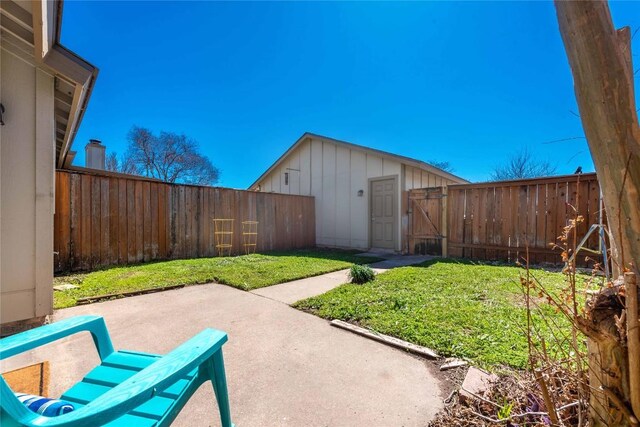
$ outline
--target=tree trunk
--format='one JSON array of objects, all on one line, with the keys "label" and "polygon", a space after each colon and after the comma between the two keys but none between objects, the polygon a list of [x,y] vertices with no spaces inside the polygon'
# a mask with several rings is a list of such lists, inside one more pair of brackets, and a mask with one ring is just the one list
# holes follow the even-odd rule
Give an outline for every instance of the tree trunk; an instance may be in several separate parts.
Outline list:
[{"label": "tree trunk", "polygon": [[555,1],[560,29],[573,73],[575,92],[585,133],[596,168],[604,198],[608,223],[618,249],[617,260],[618,268],[627,267],[632,262],[637,274],[638,258],[640,254],[640,131],[635,103],[630,44],[630,32],[628,26],[616,32],[613,26],[607,3],[599,1]]},{"label": "tree trunk", "polygon": [[620,334],[620,330],[615,317],[619,319],[624,309],[616,288],[609,288],[599,294],[591,301],[590,312],[593,331],[589,333],[587,343],[589,372],[590,398],[590,410],[591,426],[625,426],[636,425],[630,422],[629,416],[624,414],[617,402],[613,402],[601,389],[601,387],[620,397],[621,403],[629,408],[629,386],[628,353]]},{"label": "tree trunk", "polygon": [[[630,32],[628,27],[615,31],[607,3],[602,1],[556,1],[557,15],[562,36],[574,79],[575,92],[584,129],[601,186],[609,227],[613,237],[612,247],[617,249],[612,255],[614,271],[620,276],[626,269],[637,272],[640,256],[640,133],[635,103],[630,44]],[[588,337],[591,386],[605,386],[607,396],[591,388],[592,425],[628,425],[634,421],[632,406],[637,408],[638,396],[631,396],[629,384],[629,360],[636,367],[639,354],[629,354],[626,345],[625,323],[614,318],[623,314],[620,295],[607,295],[625,288],[621,286],[604,292],[592,301],[592,332]],[[626,295],[637,300],[637,295]],[[634,418],[640,418],[637,412]]]}]

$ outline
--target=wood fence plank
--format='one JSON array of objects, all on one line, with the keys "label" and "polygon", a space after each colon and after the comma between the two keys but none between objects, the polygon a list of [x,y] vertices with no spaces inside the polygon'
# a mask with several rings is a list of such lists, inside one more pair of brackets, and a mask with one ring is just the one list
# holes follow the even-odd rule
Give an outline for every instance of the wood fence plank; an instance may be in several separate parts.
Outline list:
[{"label": "wood fence plank", "polygon": [[199,204],[200,208],[199,215],[199,234],[198,232],[199,240],[199,251],[201,257],[208,257],[209,255],[208,233],[210,220],[208,213],[209,212],[208,205],[208,193],[207,188],[203,187],[199,189]]},{"label": "wood fence plank", "polygon": [[101,222],[100,233],[100,259],[99,264],[102,266],[108,265],[110,257],[110,241],[109,243],[110,235],[110,209],[109,202],[110,204],[109,182],[109,178],[105,177],[100,177],[100,198],[101,196],[100,205]]},{"label": "wood fence plank", "polygon": [[134,194],[135,224],[136,222],[135,231],[135,258],[136,262],[142,262],[144,259],[144,207],[143,186],[144,182],[140,181],[136,181],[134,187]]},{"label": "wood fence plank", "polygon": [[[558,185],[557,183],[546,183],[547,189],[546,214],[546,229],[545,233],[546,247],[553,248],[558,244],[557,237],[558,239],[557,228],[557,218],[556,211],[557,207]],[[546,262],[557,262],[557,258],[561,255],[558,251],[557,255],[546,256]]]},{"label": "wood fence plank", "polygon": [[159,224],[158,189],[159,183],[150,183],[150,208],[151,240],[150,238],[151,253],[150,257],[155,260],[159,258]]},{"label": "wood fence plank", "polygon": [[119,199],[118,195],[119,189],[118,178],[107,178],[109,189],[109,241],[108,250],[109,256],[108,265],[113,265],[118,263],[119,242]]},{"label": "wood fence plank", "polygon": [[127,199],[127,180],[120,178],[118,180],[118,244],[119,248],[118,253],[118,264],[124,264],[128,263],[128,236],[129,228],[128,230]]},{"label": "wood fence plank", "polygon": [[502,187],[499,188],[501,195],[501,219],[500,234],[501,246],[505,248],[505,250],[497,253],[502,257],[499,259],[510,260],[510,254],[509,247],[511,243],[511,239],[513,227],[511,211],[512,210],[511,193],[512,187]]},{"label": "wood fence plank", "polygon": [[[578,186],[577,182],[568,182],[568,194],[567,217],[567,224],[570,224],[573,219],[574,221],[577,215],[578,205]],[[574,245],[575,247],[580,239],[577,228],[572,231],[570,235],[569,246],[573,252]],[[580,256],[580,260],[584,257]]]},{"label": "wood fence plank", "polygon": [[[519,243],[519,218],[520,186],[509,186],[510,195],[509,218],[510,218],[509,225],[509,247],[514,248],[518,247]],[[508,253],[509,261],[514,262],[518,261],[518,251],[510,249]]]},{"label": "wood fence plank", "polygon": [[[547,184],[541,184],[537,186],[537,196],[536,209],[534,213],[536,220],[536,232],[535,247],[539,248],[543,248],[547,247],[546,242],[546,214],[547,208],[546,204],[547,200]],[[539,261],[547,261],[544,258]]]},{"label": "wood fence plank", "polygon": [[215,210],[216,199],[215,196],[215,189],[211,188],[207,188],[209,208],[208,209],[208,216],[207,221],[209,228],[208,238],[209,244],[209,256],[213,257],[216,253],[215,248],[215,243],[214,226],[212,220],[216,217]]},{"label": "wood fence plank", "polygon": [[189,248],[189,257],[194,258],[198,257],[198,239],[197,235],[198,231],[198,189],[194,187],[189,187],[190,202],[189,219],[190,236],[191,238]]},{"label": "wood fence plank", "polygon": [[[487,189],[486,198],[486,211],[485,215],[486,221],[486,232],[485,242],[489,245],[495,246],[495,237],[496,207],[499,203],[496,203],[496,187],[491,187]],[[496,260],[496,251],[491,249],[486,251],[486,259],[492,260]]]},{"label": "wood fence plank", "polygon": [[200,186],[193,188],[193,210],[194,208],[193,225],[192,229],[193,231],[193,249],[194,257],[202,257],[201,244],[201,233],[203,232],[202,223],[202,208],[201,201],[202,203],[201,190]]},{"label": "wood fence plank", "polygon": [[257,193],[256,198],[256,220],[259,222],[257,252],[264,252],[268,250],[266,235],[267,228],[266,224],[265,215],[266,210],[265,203],[265,199],[266,197],[264,193]]},{"label": "wood fence plank", "polygon": [[[82,255],[82,228],[81,230],[82,206],[81,177],[76,174],[70,174],[71,185],[70,189],[71,193],[70,202],[70,222],[71,232],[70,255],[69,261],[64,263],[65,265],[64,271],[73,271],[79,269]],[[57,172],[58,175],[63,172]]]},{"label": "wood fence plank", "polygon": [[178,245],[179,224],[181,215],[178,215],[179,207],[179,193],[180,187],[176,186],[168,186],[169,192],[168,201],[170,201],[170,212],[169,216],[170,230],[170,237],[168,245],[170,249],[170,256],[173,258],[179,258]]},{"label": "wood fence plank", "polygon": [[454,190],[449,187],[448,198],[448,209],[447,218],[449,218],[449,255],[455,257],[462,257],[463,255],[462,249],[454,247],[451,244],[459,243],[463,243],[463,236],[464,194],[464,190]]},{"label": "wood fence plank", "polygon": [[[528,246],[527,236],[528,206],[528,185],[520,185],[517,189],[517,221],[516,247],[525,248]],[[525,254],[522,250],[518,250],[515,260],[521,262],[524,260]]]},{"label": "wood fence plank", "polygon": [[[471,243],[478,245],[486,244],[481,237],[485,237],[484,211],[486,188],[478,188],[472,190],[472,196],[473,200],[472,205],[472,222],[471,226],[472,230],[472,238]],[[474,259],[484,259],[485,251],[484,249],[472,249],[471,256]]]},{"label": "wood fence plank", "polygon": [[[567,223],[568,199],[568,182],[562,182],[558,184],[556,203],[556,236],[560,237],[562,234]],[[561,244],[558,240],[556,243]]]},{"label": "wood fence plank", "polygon": [[183,195],[184,195],[184,231],[183,255],[186,259],[192,257],[192,230],[193,218],[192,195],[192,187],[185,187]]},{"label": "wood fence plank", "polygon": [[158,222],[157,226],[158,232],[158,258],[163,259],[167,258],[167,229],[166,218],[167,211],[166,207],[167,203],[166,192],[166,184],[158,184],[157,190],[158,204]]},{"label": "wood fence plank", "polygon": [[165,227],[166,253],[164,258],[172,258],[172,254],[171,235],[174,229],[173,227],[172,218],[173,200],[172,195],[174,191],[175,186],[164,184],[163,185],[165,192],[166,207],[165,208]]},{"label": "wood fence plank", "polygon": [[59,236],[58,255],[59,263],[61,266],[65,264],[69,258],[70,252],[71,231],[70,226],[70,177],[67,173],[59,177],[60,179],[58,191],[59,191],[60,205],[59,203],[60,211],[58,216]]},{"label": "wood fence plank", "polygon": [[91,191],[90,196],[92,221],[91,222],[91,258],[90,263],[91,269],[100,265],[101,245],[101,225],[102,217],[101,212],[100,177],[96,176],[91,176]]},{"label": "wood fence plank", "polygon": [[[590,179],[588,189],[588,209],[589,213],[587,221],[589,225],[600,223],[600,188],[597,179]],[[588,240],[588,246],[592,249],[599,249],[599,238],[595,232]]]},{"label": "wood fence plank", "polygon": [[128,246],[127,250],[128,258],[128,263],[134,263],[137,259],[137,248],[136,244],[137,236],[137,227],[136,223],[137,219],[135,199],[135,181],[131,180],[127,180],[127,230]]},{"label": "wood fence plank", "polygon": [[[473,243],[472,233],[473,231],[473,220],[474,204],[475,200],[474,195],[474,190],[465,190],[464,222],[463,231],[464,235],[463,239],[463,243]],[[468,249],[465,247],[463,251],[463,257],[468,258],[472,258],[473,254],[472,249]]]},{"label": "wood fence plank", "polygon": [[176,206],[173,207],[176,213],[176,230],[175,237],[176,239],[175,256],[179,258],[186,257],[185,243],[187,239],[186,214],[186,188],[183,186],[178,186],[177,191]]},{"label": "wood fence plank", "polygon": [[577,237],[578,243],[585,236],[591,224],[589,221],[589,214],[588,210],[589,200],[589,181],[581,181],[577,186],[577,214],[582,216],[583,220],[577,224]]},{"label": "wood fence plank", "polygon": [[143,220],[143,260],[146,262],[151,260],[152,251],[151,248],[151,239],[152,241],[151,232],[152,221],[151,214],[151,197],[150,182],[146,181],[142,183],[142,198]]},{"label": "wood fence plank", "polygon": [[91,177],[87,175],[81,175],[81,217],[80,221],[81,229],[81,260],[79,264],[80,269],[85,270],[90,268],[90,260],[92,251],[91,238]]},{"label": "wood fence plank", "polygon": [[[537,207],[538,187],[537,185],[529,185],[527,189],[528,194],[527,201],[527,247],[532,248],[537,248],[537,220],[536,211]],[[529,262],[533,264],[538,263],[537,254],[535,253],[529,253]]]}]

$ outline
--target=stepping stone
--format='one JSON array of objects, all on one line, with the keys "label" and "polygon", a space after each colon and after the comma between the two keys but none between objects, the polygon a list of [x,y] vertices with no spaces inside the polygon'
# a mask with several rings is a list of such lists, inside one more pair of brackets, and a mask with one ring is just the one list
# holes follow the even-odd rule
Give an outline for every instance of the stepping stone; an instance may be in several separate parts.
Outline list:
[{"label": "stepping stone", "polygon": [[498,380],[498,377],[495,375],[474,367],[471,367],[467,373],[459,392],[460,399],[470,401],[476,399],[474,395],[483,396],[492,383]]}]

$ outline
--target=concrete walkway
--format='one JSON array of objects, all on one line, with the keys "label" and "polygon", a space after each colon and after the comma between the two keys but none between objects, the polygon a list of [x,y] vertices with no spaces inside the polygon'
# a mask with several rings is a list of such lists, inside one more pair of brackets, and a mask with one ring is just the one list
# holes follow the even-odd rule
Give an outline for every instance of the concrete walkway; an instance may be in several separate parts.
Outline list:
[{"label": "concrete walkway", "polygon": [[[327,321],[294,309],[280,302],[222,285],[209,284],[60,310],[55,313],[53,321],[81,314],[104,315],[116,348],[161,353],[168,352],[204,328],[210,327],[227,331],[230,340],[224,347],[233,421],[240,427],[265,426],[424,426],[442,406],[438,380],[430,373],[425,361],[397,350],[330,326]],[[86,333],[48,346],[2,364],[2,371],[43,360],[51,361],[50,395],[58,396],[99,362],[90,338]],[[176,420],[177,426],[218,426],[219,422],[213,393],[209,385],[204,385],[194,396]]]},{"label": "concrete walkway", "polygon": [[303,299],[322,294],[336,287],[349,281],[348,277],[349,269],[334,272],[271,286],[257,289],[250,292],[270,299],[288,304],[292,304]]},{"label": "concrete walkway", "polygon": [[[300,300],[322,294],[349,281],[348,277],[349,269],[339,271],[308,278],[293,281],[281,284],[257,289],[250,292],[270,299],[288,304],[292,304]],[[369,265],[371,266],[377,274],[381,273],[393,268],[417,264],[422,263],[434,257],[417,255],[411,256],[406,256],[384,253],[368,253],[362,256],[378,257],[387,259]]]}]

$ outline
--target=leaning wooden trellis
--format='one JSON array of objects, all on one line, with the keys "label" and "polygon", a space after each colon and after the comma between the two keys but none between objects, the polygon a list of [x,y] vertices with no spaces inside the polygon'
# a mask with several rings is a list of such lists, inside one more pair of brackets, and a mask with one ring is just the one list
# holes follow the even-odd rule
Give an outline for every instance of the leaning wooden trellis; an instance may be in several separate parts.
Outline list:
[{"label": "leaning wooden trellis", "polygon": [[214,228],[214,233],[216,244],[216,251],[219,256],[229,256],[232,254],[233,244],[233,235],[234,219],[223,219],[213,218]]},{"label": "leaning wooden trellis", "polygon": [[255,253],[257,245],[258,229],[258,221],[242,221],[242,227],[243,247],[245,254],[249,255]]}]

